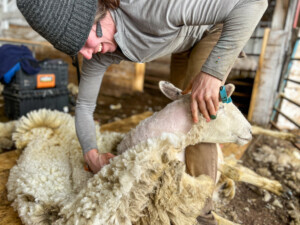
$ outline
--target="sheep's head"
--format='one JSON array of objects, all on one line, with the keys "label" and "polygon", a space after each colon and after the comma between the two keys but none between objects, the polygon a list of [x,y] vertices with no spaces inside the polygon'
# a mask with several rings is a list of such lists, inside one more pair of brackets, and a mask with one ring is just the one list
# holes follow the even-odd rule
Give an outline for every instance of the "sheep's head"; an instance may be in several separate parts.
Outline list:
[{"label": "sheep's head", "polygon": [[[224,103],[220,102],[219,107],[217,114],[217,118],[208,123],[207,123],[202,115],[199,115],[199,121],[197,124],[193,124],[188,134],[191,137],[189,141],[194,143],[188,143],[191,144],[195,144],[199,142],[218,143],[223,143],[234,142],[240,145],[243,145],[249,142],[252,138],[251,126],[243,115],[233,103]],[[172,100],[183,102],[187,102],[189,108],[190,99],[190,95],[182,95],[181,90],[177,88],[169,82],[161,81],[159,85],[161,90],[166,96]],[[232,94],[235,88],[233,84],[227,84],[225,86],[228,98]],[[190,109],[189,111],[190,116],[191,116]]]}]

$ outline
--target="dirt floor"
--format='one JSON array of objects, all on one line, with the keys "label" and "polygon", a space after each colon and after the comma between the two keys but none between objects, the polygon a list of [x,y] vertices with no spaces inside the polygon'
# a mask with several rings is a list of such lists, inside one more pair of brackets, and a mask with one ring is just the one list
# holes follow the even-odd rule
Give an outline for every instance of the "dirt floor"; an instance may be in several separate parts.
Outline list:
[{"label": "dirt floor", "polygon": [[237,223],[251,225],[300,225],[300,151],[289,142],[271,137],[263,136],[259,136],[254,139],[252,144],[247,150],[241,159],[243,165],[253,170],[260,175],[272,179],[279,181],[284,186],[284,191],[282,195],[278,196],[270,192],[260,189],[249,184],[239,183],[236,186],[236,195],[232,201],[220,200],[216,205],[216,209],[217,213]]},{"label": "dirt floor", "polygon": [[117,120],[123,119],[129,117],[133,115],[142,113],[146,111],[152,111],[150,112],[160,111],[166,104],[170,102],[168,99],[161,94],[157,95],[150,94],[146,92],[144,93],[135,93],[132,95],[127,94],[119,98],[108,96],[102,95],[99,97],[97,106],[95,112],[95,120],[97,120],[102,124],[113,122]]},{"label": "dirt floor", "polygon": [[[259,174],[271,179],[278,180],[284,187],[284,192],[282,196],[277,196],[274,194],[257,188],[251,185],[245,184],[236,184],[236,194],[233,200],[229,201],[221,197],[216,200],[215,211],[220,215],[228,219],[237,223],[248,225],[300,225],[300,151],[289,142],[264,136],[255,137],[255,138],[250,146],[242,158],[242,164],[253,170]],[[126,118],[132,115],[141,113],[147,111],[158,111],[170,101],[161,94],[157,93],[154,94],[146,91],[145,93],[136,93],[132,95],[124,95],[119,98],[101,95],[98,100],[98,105],[95,112],[95,120],[103,124]],[[0,122],[4,122],[10,120],[4,116],[4,103],[3,98],[0,94]],[[74,115],[74,107],[71,107],[70,113]]]}]

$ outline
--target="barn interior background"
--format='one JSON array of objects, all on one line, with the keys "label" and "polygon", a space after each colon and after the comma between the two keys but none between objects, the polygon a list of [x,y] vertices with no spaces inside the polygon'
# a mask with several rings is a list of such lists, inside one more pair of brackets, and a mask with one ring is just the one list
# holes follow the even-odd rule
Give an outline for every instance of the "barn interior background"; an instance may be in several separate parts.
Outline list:
[{"label": "barn interior background", "polygon": [[[238,59],[226,82],[235,84],[236,90],[232,98],[235,103],[252,124],[276,131],[287,132],[295,137],[287,141],[264,134],[257,135],[249,145],[241,147],[230,145],[223,145],[223,151],[225,155],[233,155],[261,175],[278,180],[288,188],[285,195],[279,197],[264,191],[259,190],[250,185],[243,184],[238,187],[236,197],[229,203],[220,202],[216,207],[216,211],[225,217],[238,223],[249,224],[300,224],[300,145],[299,141],[300,115],[300,69],[299,22],[300,0],[269,0],[269,6],[261,21],[244,49],[247,55],[245,59]],[[95,113],[95,119],[102,124],[107,124],[108,130],[124,132],[133,127],[142,119],[159,110],[169,102],[158,90],[158,80],[169,80],[170,55],[145,64],[126,62],[110,66],[104,77]],[[53,98],[52,102],[64,102],[64,107],[58,108],[73,115],[76,95],[76,87],[78,83],[77,70],[70,57],[55,50],[52,46],[29,27],[17,8],[15,0],[0,0],[0,47],[5,44],[22,45],[27,46],[38,60],[53,59],[60,59],[67,63],[67,83],[63,83],[65,91],[68,87],[69,92],[63,91],[57,87],[57,94]],[[43,97],[48,89],[42,89],[38,96],[34,90],[27,91],[26,97],[11,92],[11,86],[0,85],[0,122],[6,122],[19,117],[32,109],[50,106],[53,103]],[[0,224],[20,224],[20,221],[7,200],[5,186],[10,168],[14,165],[19,153],[14,152],[14,145],[7,148],[0,146],[0,212]],[[296,159],[298,167],[288,162]],[[78,62],[82,64],[82,59],[79,55]],[[31,107],[24,109],[25,103]],[[133,119],[125,119],[134,115]]]}]

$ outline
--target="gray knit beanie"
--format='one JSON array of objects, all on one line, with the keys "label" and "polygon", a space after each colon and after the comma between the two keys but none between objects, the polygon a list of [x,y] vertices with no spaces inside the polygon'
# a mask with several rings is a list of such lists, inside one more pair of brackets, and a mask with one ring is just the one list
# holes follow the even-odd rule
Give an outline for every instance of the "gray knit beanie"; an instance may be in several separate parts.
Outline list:
[{"label": "gray knit beanie", "polygon": [[69,55],[76,55],[84,45],[89,35],[97,10],[98,0],[17,0],[17,6],[31,27],[52,44],[57,49]]}]

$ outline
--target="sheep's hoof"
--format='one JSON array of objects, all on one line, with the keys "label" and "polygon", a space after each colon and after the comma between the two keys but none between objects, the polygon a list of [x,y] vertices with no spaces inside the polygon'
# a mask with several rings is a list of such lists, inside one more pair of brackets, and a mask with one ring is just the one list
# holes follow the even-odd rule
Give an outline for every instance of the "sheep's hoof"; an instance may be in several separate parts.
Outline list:
[{"label": "sheep's hoof", "polygon": [[234,198],[235,194],[235,182],[231,179],[227,178],[224,183],[222,192],[224,196],[230,200],[232,200]]}]

